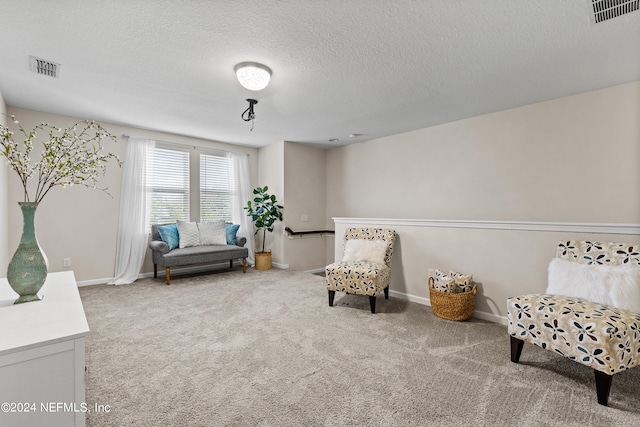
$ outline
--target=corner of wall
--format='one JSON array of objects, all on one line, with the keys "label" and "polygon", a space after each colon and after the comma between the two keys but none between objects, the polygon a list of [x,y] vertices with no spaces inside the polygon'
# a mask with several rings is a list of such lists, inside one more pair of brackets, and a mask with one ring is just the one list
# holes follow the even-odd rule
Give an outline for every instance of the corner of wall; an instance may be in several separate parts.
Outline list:
[{"label": "corner of wall", "polygon": [[[267,185],[269,188],[269,193],[275,195],[279,203],[284,205],[286,210],[286,204],[284,192],[284,141],[280,141],[258,149],[258,180],[257,185],[261,187]],[[274,232],[268,234],[265,249],[271,249],[274,264],[286,264],[284,253],[284,226],[282,222],[277,223]],[[256,248],[260,242],[256,240]]]}]

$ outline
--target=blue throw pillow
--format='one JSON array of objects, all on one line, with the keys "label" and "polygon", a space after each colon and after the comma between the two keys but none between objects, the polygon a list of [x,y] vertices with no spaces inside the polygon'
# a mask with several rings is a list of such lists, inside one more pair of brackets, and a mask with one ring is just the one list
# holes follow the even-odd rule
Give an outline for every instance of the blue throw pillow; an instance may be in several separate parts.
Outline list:
[{"label": "blue throw pillow", "polygon": [[238,244],[237,243],[236,238],[236,234],[240,226],[241,225],[233,224],[226,224],[226,236],[227,244],[234,245]]},{"label": "blue throw pillow", "polygon": [[168,224],[170,225],[159,226],[158,231],[162,240],[169,246],[169,250],[173,250],[179,246],[179,236],[177,226],[176,224]]}]

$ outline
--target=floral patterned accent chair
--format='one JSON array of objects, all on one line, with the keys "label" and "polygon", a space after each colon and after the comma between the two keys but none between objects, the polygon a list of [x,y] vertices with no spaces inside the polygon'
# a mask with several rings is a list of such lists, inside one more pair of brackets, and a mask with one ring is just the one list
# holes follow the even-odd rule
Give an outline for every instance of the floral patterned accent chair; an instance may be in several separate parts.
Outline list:
[{"label": "floral patterned accent chair", "polygon": [[333,306],[334,299],[336,290],[350,294],[365,295],[369,297],[371,313],[375,313],[376,297],[384,291],[385,299],[389,299],[389,289],[392,259],[396,234],[394,230],[371,228],[349,228],[345,230],[344,241],[344,256],[342,261],[328,265],[325,269],[328,293],[329,306]]},{"label": "floral patterned accent chair", "polygon": [[613,375],[640,364],[640,245],[584,241],[562,241],[558,246],[556,256],[549,265],[549,282],[545,294],[534,294],[512,297],[507,300],[508,316],[508,331],[510,335],[511,361],[518,364],[524,342],[531,343],[594,369],[598,403],[607,407]]}]

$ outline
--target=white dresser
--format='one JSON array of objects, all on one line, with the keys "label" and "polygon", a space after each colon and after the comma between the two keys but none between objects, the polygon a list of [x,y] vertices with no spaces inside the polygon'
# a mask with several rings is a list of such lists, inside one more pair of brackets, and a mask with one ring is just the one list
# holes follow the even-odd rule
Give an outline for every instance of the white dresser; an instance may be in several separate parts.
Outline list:
[{"label": "white dresser", "polygon": [[0,426],[84,426],[87,408],[85,402],[85,338],[89,330],[73,272],[49,273],[45,283],[39,294],[43,300],[14,305],[17,294],[10,288],[6,278],[0,279],[0,406]]}]

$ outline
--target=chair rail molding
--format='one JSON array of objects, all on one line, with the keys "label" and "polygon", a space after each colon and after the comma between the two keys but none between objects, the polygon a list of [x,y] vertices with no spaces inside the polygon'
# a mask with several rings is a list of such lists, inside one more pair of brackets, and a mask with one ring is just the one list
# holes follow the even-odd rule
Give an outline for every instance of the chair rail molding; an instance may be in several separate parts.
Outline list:
[{"label": "chair rail molding", "polygon": [[528,231],[565,232],[573,232],[603,234],[640,235],[640,224],[608,223],[551,222],[507,221],[461,220],[404,219],[367,218],[332,217],[335,224],[353,224],[399,226],[456,228],[490,229],[505,230]]}]

